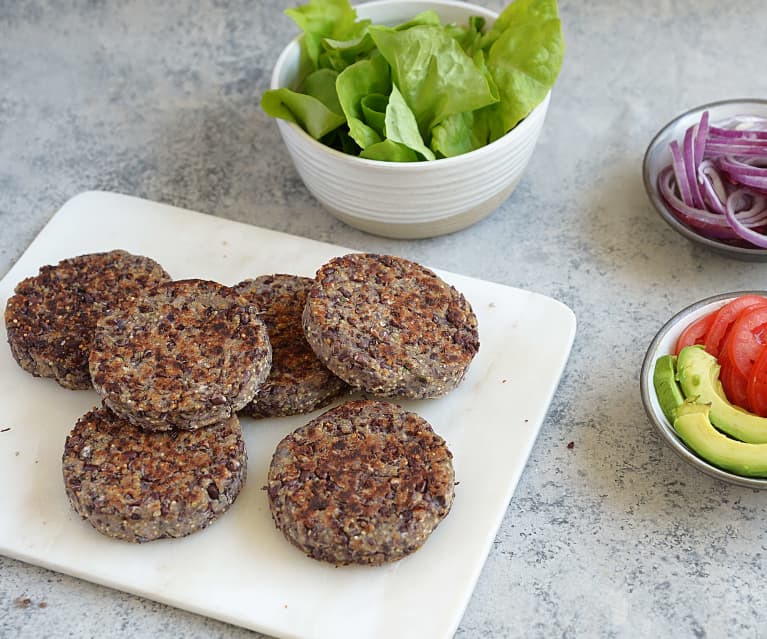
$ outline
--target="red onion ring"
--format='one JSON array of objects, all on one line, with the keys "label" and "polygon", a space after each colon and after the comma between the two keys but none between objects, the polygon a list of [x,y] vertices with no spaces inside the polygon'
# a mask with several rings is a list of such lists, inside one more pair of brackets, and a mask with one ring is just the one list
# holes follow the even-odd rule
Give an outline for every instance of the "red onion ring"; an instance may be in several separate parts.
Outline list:
[{"label": "red onion ring", "polygon": [[726,206],[725,215],[728,222],[737,235],[743,239],[761,248],[767,248],[767,236],[752,229],[742,223],[738,218],[738,214],[735,209],[741,199],[753,196],[747,189],[739,189],[731,194],[728,198]]},{"label": "red onion ring", "polygon": [[723,181],[712,160],[703,160],[698,167],[698,180],[703,187],[703,192],[709,209],[718,214],[725,215],[725,202],[727,198],[727,190]]},{"label": "red onion ring", "polygon": [[[678,219],[697,231],[710,238],[729,240],[736,239],[740,237],[728,222],[726,216],[689,206],[679,197],[673,167],[667,167],[659,173],[658,184],[660,195]],[[742,225],[757,226],[767,223],[767,203],[763,210],[741,212],[735,213],[736,217],[743,218],[739,220]]]}]

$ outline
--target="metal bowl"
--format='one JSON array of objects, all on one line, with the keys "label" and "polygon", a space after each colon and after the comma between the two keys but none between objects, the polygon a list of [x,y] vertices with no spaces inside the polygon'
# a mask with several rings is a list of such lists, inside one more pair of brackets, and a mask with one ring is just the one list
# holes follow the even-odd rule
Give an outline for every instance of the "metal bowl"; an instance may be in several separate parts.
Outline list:
[{"label": "metal bowl", "polygon": [[735,99],[706,104],[690,110],[673,119],[660,130],[651,141],[646,151],[643,162],[643,175],[645,188],[651,202],[662,218],[667,223],[676,231],[694,243],[701,245],[715,252],[732,258],[750,261],[767,261],[767,249],[743,247],[704,237],[678,219],[666,205],[659,193],[657,185],[657,176],[662,169],[671,164],[669,145],[675,139],[681,142],[687,129],[699,121],[703,112],[709,110],[711,124],[739,115],[755,115],[767,117],[767,100],[757,99]]},{"label": "metal bowl", "polygon": [[640,373],[640,390],[642,402],[650,421],[657,429],[664,441],[685,461],[706,474],[726,482],[751,488],[767,490],[767,479],[740,476],[717,467],[704,460],[686,446],[676,433],[672,425],[662,412],[652,381],[656,362],[659,357],[673,352],[676,342],[684,329],[697,319],[722,306],[739,295],[752,294],[767,296],[767,291],[737,291],[718,295],[706,298],[680,311],[664,324],[652,341],[645,356]]}]

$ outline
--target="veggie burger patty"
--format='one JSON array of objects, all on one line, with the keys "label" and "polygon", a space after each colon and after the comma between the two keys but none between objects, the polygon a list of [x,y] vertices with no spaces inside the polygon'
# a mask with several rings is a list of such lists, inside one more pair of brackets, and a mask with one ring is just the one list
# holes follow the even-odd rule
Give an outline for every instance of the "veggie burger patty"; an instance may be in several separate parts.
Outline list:
[{"label": "veggie burger patty", "polygon": [[57,264],[43,266],[37,275],[21,281],[15,288],[15,293],[8,301],[5,311],[5,320],[10,348],[15,359],[22,368],[35,376],[52,378],[66,389],[91,389],[88,358],[97,320],[113,311],[118,304],[125,300],[129,301],[157,284],[170,280],[168,273],[155,261],[147,257],[134,255],[122,250],[83,255],[63,260]]},{"label": "veggie burger patty", "polygon": [[258,317],[256,308],[232,289],[212,281],[190,279],[162,284],[98,322],[90,358],[90,369],[94,387],[109,408],[132,423],[151,430],[194,429],[224,420],[249,403],[268,374],[271,364],[271,349],[265,325]]},{"label": "veggie burger patty", "polygon": [[74,510],[100,532],[111,537],[139,543],[166,537],[183,537],[206,527],[227,510],[235,500],[246,479],[247,455],[238,419],[234,415],[217,424],[193,431],[149,432],[137,427],[103,407],[94,410],[81,417],[66,439],[63,457],[63,473],[66,493]]},{"label": "veggie burger patty", "polygon": [[371,393],[387,397],[432,398],[444,395],[459,385],[479,347],[477,319],[465,297],[429,269],[400,257],[360,253],[334,258],[317,271],[315,283],[309,293],[303,316],[303,325],[307,340],[321,361],[338,376],[349,384]]},{"label": "veggie burger patty", "polygon": [[309,278],[284,274],[263,276],[242,282],[233,288],[259,309],[259,315],[266,325],[272,349],[272,366],[268,377],[258,390],[255,399],[244,408],[244,413],[257,418],[292,415],[310,412],[326,404],[349,388],[346,384],[321,363],[307,342],[303,332],[301,320],[307,294],[315,280]]},{"label": "veggie burger patty", "polygon": [[326,412],[287,436],[278,444],[269,468],[267,489],[271,512],[276,525],[289,541],[313,558],[339,565],[348,564],[378,565],[399,559],[417,550],[449,511],[454,497],[454,474],[451,454],[443,440],[424,419],[388,401],[359,400],[345,403]]}]

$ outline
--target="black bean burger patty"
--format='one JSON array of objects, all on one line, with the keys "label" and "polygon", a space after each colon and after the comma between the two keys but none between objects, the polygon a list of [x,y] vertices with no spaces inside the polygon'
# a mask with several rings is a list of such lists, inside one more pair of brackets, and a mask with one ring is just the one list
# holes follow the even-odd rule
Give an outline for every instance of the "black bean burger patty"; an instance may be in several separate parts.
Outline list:
[{"label": "black bean burger patty", "polygon": [[399,257],[371,254],[352,254],[333,259],[318,270],[315,284],[309,293],[303,316],[303,326],[308,342],[324,364],[350,385],[374,394],[389,397],[430,398],[442,396],[458,386],[479,347],[477,319],[464,296],[429,269]]},{"label": "black bean burger patty", "polygon": [[144,431],[102,407],[94,410],[81,417],[66,439],[63,457],[63,474],[66,493],[74,510],[100,532],[107,536],[139,543],[166,537],[183,537],[206,527],[229,509],[246,481],[247,456],[238,418],[234,416],[208,428],[191,431],[154,432]]},{"label": "black bean burger patty", "polygon": [[308,291],[315,281],[310,278],[277,273],[244,281],[233,287],[259,309],[259,315],[266,325],[272,349],[272,364],[269,376],[258,390],[254,400],[245,407],[244,413],[257,418],[292,415],[310,412],[327,404],[349,388],[346,384],[321,363],[307,342],[302,327],[302,315]]},{"label": "black bean burger patty", "polygon": [[267,377],[271,363],[271,350],[265,325],[258,317],[256,308],[231,288],[209,281],[192,279],[163,284],[98,322],[90,358],[90,368],[93,385],[109,408],[138,426],[151,430],[194,429],[224,420],[252,401],[258,387]]},{"label": "black bean burger patty", "polygon": [[5,311],[5,322],[11,351],[18,364],[32,375],[55,379],[61,386],[71,389],[90,389],[91,381],[88,366],[88,357],[97,320],[124,299],[131,299],[159,283],[170,280],[168,273],[154,260],[119,250],[109,252],[83,255],[61,261],[56,265],[44,265],[36,276],[25,279],[16,286],[15,293],[8,301]]},{"label": "black bean burger patty", "polygon": [[345,403],[328,411],[287,436],[277,446],[269,469],[267,490],[271,512],[276,525],[292,543],[313,558],[338,565],[351,564],[377,565],[397,560],[417,550],[449,511],[454,497],[454,474],[451,454],[443,440],[424,419],[389,402],[361,400]]}]

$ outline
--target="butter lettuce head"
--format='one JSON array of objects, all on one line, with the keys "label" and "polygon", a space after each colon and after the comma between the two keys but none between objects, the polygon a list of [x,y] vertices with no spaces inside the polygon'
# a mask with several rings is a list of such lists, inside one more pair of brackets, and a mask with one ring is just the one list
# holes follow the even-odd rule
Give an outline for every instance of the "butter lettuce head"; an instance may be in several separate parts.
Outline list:
[{"label": "butter lettuce head", "polygon": [[466,25],[442,24],[436,12],[425,11],[396,26],[374,25],[359,19],[348,0],[310,0],[307,4],[286,11],[303,32],[301,43],[302,69],[297,86],[267,91],[260,102],[266,114],[297,123],[315,138],[343,152],[387,161],[422,161],[454,156],[480,148],[510,131],[542,101],[554,85],[562,64],[564,45],[556,0],[513,0],[489,29],[482,17],[470,17]]}]

